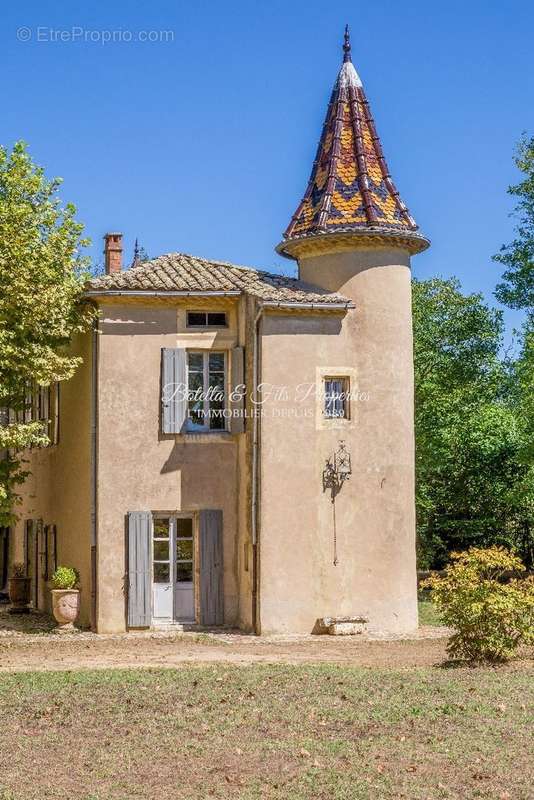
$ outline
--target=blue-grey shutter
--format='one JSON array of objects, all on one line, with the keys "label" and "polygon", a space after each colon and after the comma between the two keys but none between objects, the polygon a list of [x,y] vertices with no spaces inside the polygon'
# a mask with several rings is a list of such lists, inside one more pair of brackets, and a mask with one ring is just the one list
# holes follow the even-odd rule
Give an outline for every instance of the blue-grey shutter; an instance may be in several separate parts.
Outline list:
[{"label": "blue-grey shutter", "polygon": [[245,381],[245,352],[243,347],[234,347],[231,352],[231,399],[231,420],[230,429],[232,433],[242,433],[245,429],[245,391],[243,388]]},{"label": "blue-grey shutter", "polygon": [[150,556],[152,517],[150,512],[128,512],[128,626],[133,627],[146,627],[151,625],[151,563]]},{"label": "blue-grey shutter", "polygon": [[222,625],[224,621],[223,586],[223,515],[221,510],[201,510],[200,515],[200,619],[201,625]]},{"label": "blue-grey shutter", "polygon": [[185,423],[187,411],[186,382],[186,351],[182,348],[162,348],[161,395],[162,409],[161,413],[163,433],[180,433]]}]

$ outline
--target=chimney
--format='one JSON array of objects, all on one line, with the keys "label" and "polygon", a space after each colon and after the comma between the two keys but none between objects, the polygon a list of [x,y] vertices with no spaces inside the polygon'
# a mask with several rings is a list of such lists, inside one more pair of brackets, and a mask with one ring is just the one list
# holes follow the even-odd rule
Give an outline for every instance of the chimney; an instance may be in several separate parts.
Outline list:
[{"label": "chimney", "polygon": [[105,263],[105,270],[106,274],[113,274],[122,271],[122,255],[123,251],[122,238],[122,233],[106,233],[104,237],[105,245],[104,249]]}]

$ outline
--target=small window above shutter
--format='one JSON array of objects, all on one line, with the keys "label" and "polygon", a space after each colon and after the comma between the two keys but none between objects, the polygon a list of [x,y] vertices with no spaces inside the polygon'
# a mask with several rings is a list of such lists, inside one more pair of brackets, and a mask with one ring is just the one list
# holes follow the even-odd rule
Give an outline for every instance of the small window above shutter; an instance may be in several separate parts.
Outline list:
[{"label": "small window above shutter", "polygon": [[186,363],[186,351],[182,348],[162,348],[161,384],[161,420],[163,433],[180,433],[185,423],[187,412],[187,386]]},{"label": "small window above shutter", "polygon": [[232,349],[231,354],[231,410],[232,414],[230,428],[232,433],[243,433],[245,429],[245,424],[246,392],[244,387],[245,381],[245,352],[243,347],[237,347]]}]

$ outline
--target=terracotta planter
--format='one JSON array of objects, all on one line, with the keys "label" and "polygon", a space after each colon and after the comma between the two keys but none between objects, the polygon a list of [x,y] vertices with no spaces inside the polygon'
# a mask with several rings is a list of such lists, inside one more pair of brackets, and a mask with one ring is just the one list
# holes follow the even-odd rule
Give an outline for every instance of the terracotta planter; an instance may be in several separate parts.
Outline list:
[{"label": "terracotta planter", "polygon": [[54,616],[58,624],[57,629],[63,631],[70,631],[74,630],[74,623],[78,617],[80,605],[80,592],[76,589],[52,589],[52,607]]},{"label": "terracotta planter", "polygon": [[12,606],[10,612],[14,614],[22,614],[29,613],[28,604],[30,600],[31,579],[27,577],[13,577],[9,579],[9,595]]}]

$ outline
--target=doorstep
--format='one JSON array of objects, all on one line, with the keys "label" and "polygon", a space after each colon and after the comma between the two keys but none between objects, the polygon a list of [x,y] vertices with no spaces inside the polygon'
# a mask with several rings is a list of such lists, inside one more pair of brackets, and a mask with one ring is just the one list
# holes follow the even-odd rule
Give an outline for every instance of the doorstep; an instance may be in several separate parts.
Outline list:
[{"label": "doorstep", "polygon": [[151,623],[150,630],[152,631],[163,632],[161,631],[170,632],[182,632],[189,629],[191,625],[194,625],[194,622],[171,622],[160,621]]}]

